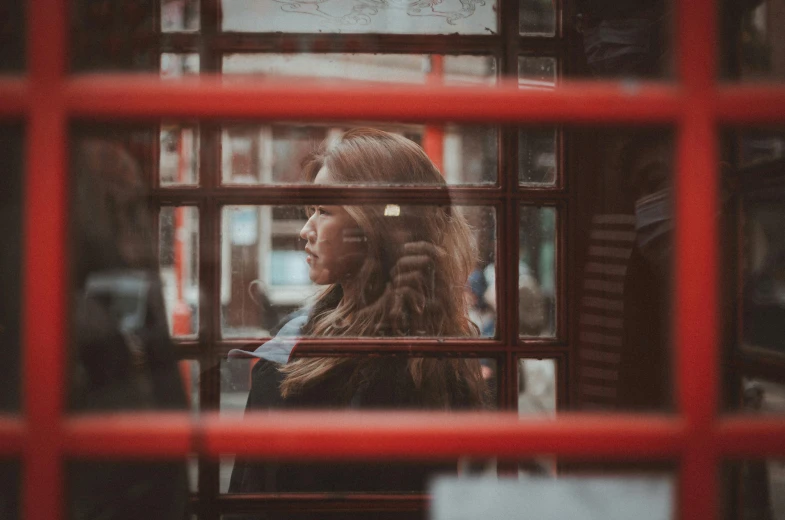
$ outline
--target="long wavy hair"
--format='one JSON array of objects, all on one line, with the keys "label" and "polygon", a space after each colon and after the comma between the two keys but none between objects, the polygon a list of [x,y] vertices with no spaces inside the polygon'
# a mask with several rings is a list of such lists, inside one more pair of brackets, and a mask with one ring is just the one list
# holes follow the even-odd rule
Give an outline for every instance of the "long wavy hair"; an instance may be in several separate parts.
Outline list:
[{"label": "long wavy hair", "polygon": [[[366,247],[366,258],[350,281],[359,288],[359,298],[343,302],[343,288],[339,283],[328,286],[315,301],[303,334],[323,337],[342,336],[400,337],[405,336],[458,337],[477,336],[477,328],[469,319],[464,289],[468,276],[476,262],[473,235],[464,217],[450,206],[418,205],[397,206],[390,216],[383,205],[344,206],[362,232]],[[304,177],[311,183],[323,166],[329,172],[332,182],[339,184],[391,184],[444,186],[445,182],[437,168],[417,144],[401,136],[370,128],[359,128],[348,131],[335,141],[326,142],[304,162]],[[421,405],[434,408],[450,408],[458,405],[458,393],[463,405],[480,406],[484,399],[485,389],[477,359],[409,358],[407,365]],[[412,300],[392,297],[385,293],[392,282],[392,271],[403,254],[404,243],[421,242],[434,245],[433,269],[423,275],[430,278]],[[373,373],[374,358],[332,358],[297,358],[281,368],[285,376],[280,389],[284,397],[295,394],[321,380],[339,365],[355,364],[354,375]],[[347,383],[350,388],[359,377],[350,377]],[[376,377],[385,377],[376,370]]]}]

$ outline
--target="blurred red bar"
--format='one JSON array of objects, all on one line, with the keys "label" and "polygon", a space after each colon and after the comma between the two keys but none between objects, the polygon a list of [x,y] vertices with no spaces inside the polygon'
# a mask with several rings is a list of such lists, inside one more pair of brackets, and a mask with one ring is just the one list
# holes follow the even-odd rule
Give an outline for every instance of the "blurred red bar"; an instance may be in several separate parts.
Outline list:
[{"label": "blurred red bar", "polygon": [[681,520],[714,519],[718,514],[718,461],[716,455],[717,439],[713,428],[718,406],[717,400],[719,381],[717,326],[717,225],[716,221],[717,169],[717,141],[714,108],[716,69],[716,21],[718,7],[713,0],[678,1],[676,11],[676,48],[678,52],[678,70],[684,92],[684,111],[678,128],[677,159],[674,186],[675,253],[673,350],[676,363],[676,395],[679,410],[687,424],[685,451],[681,463],[679,506]]},{"label": "blurred red bar", "polygon": [[720,452],[729,457],[744,457],[755,458],[774,457],[780,459],[785,458],[785,420],[782,416],[776,417],[752,417],[748,415],[725,419],[721,421],[716,432],[718,439]]},{"label": "blurred red bar", "polygon": [[456,87],[432,85],[404,85],[288,79],[247,80],[206,77],[163,81],[156,76],[137,77],[102,75],[75,78],[68,82],[66,89],[69,110],[75,115],[102,117],[210,117],[279,120],[348,120],[445,121],[488,123],[497,122],[620,122],[675,123],[680,113],[682,100],[677,87],[659,84],[639,83],[566,82],[557,89],[546,91],[521,89],[516,82],[503,82],[499,86]]},{"label": "blurred red bar", "polygon": [[81,457],[143,457],[182,458],[196,449],[193,442],[195,429],[192,416],[188,413],[156,414],[128,413],[121,414],[75,418],[67,420],[64,425],[64,447],[70,455]]},{"label": "blurred red bar", "polygon": [[610,415],[560,415],[560,419],[520,420],[516,414],[484,413],[451,414],[434,412],[425,413],[354,412],[285,413],[277,412],[248,415],[243,419],[229,420],[213,416],[207,417],[203,425],[205,450],[209,455],[232,454],[266,457],[337,459],[345,458],[380,459],[388,458],[422,460],[463,456],[486,456],[515,457],[539,454],[581,455],[591,458],[610,455],[615,459],[676,458],[682,449],[684,438],[684,426],[678,419],[649,415],[614,416]]},{"label": "blurred red bar", "polygon": [[26,126],[27,132],[26,140],[23,217],[24,222],[22,327],[23,405],[26,423],[21,509],[21,518],[57,520],[64,517],[64,498],[61,450],[61,417],[66,391],[64,381],[67,339],[68,264],[67,237],[68,213],[67,145],[66,118],[61,86],[66,67],[69,2],[62,0],[27,2],[27,40],[30,107]]},{"label": "blurred red bar", "polygon": [[25,114],[29,108],[29,85],[25,80],[13,78],[2,78],[0,81],[0,116],[21,116]]},{"label": "blurred red bar", "polygon": [[776,85],[746,85],[722,86],[718,88],[716,100],[717,118],[724,123],[772,123],[785,124],[785,83]]},{"label": "blurred red bar", "polygon": [[7,457],[10,455],[17,455],[21,452],[24,441],[25,432],[23,423],[20,419],[7,417],[4,417],[0,419],[0,456]]}]

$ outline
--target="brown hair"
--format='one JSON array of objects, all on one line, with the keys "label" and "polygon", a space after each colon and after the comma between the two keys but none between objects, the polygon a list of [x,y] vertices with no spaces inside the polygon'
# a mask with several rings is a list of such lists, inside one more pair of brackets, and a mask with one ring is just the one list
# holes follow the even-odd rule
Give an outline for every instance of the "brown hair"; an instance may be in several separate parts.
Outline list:
[{"label": "brown hair", "polygon": [[[469,319],[463,288],[475,261],[475,249],[471,231],[464,217],[449,206],[417,205],[401,205],[398,217],[385,216],[385,205],[345,206],[364,234],[367,248],[366,260],[353,276],[353,283],[362,288],[358,300],[341,304],[343,290],[339,284],[328,286],[315,303],[302,333],[321,336],[372,336],[376,337],[425,336],[477,336],[477,328]],[[334,142],[325,142],[304,164],[305,177],[311,183],[323,167],[327,169],[333,182],[343,184],[394,184],[445,185],[445,181],[436,167],[417,144],[401,136],[370,128],[358,128],[347,132]],[[478,406],[483,398],[484,388],[479,363],[472,359],[456,359],[410,358],[408,368],[423,405],[446,409],[455,406],[455,393],[468,394],[468,404]],[[407,302],[395,310],[393,304],[376,305],[391,281],[391,271],[402,254],[403,243],[422,242],[430,244],[443,253],[435,255],[432,283],[423,288],[416,303]],[[332,358],[297,358],[280,369],[285,375],[281,388],[283,397],[296,393],[316,382],[339,365],[353,363],[366,374],[371,359]],[[464,388],[454,388],[456,382]]]}]

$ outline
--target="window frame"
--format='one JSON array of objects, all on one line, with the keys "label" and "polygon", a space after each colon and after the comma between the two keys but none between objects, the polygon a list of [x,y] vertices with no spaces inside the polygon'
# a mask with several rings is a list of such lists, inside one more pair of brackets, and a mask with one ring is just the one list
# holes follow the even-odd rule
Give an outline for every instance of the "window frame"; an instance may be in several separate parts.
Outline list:
[{"label": "window frame", "polygon": [[[472,120],[571,123],[591,122],[672,123],[677,127],[676,245],[675,338],[677,414],[669,416],[561,416],[555,420],[522,423],[503,414],[479,426],[473,417],[371,416],[347,416],[332,424],[332,441],[319,447],[305,426],[324,416],[285,414],[276,421],[254,416],[243,422],[224,421],[208,415],[195,422],[185,414],[128,414],[75,418],[63,414],[67,336],[68,284],[67,280],[68,150],[69,121],[76,118],[132,118],[161,116],[232,117],[244,110],[249,117],[276,117],[276,113],[261,103],[273,96],[270,87],[255,85],[232,86],[206,80],[195,85],[149,77],[133,80],[110,74],[82,78],[67,76],[68,8],[66,0],[51,0],[27,6],[28,75],[0,79],[0,118],[26,123],[23,292],[23,417],[0,417],[0,455],[21,458],[25,477],[22,486],[23,518],[64,518],[65,458],[161,457],[180,458],[195,450],[209,460],[244,438],[241,455],[265,454],[260,437],[286,436],[293,447],[308,448],[313,457],[349,457],[358,454],[353,443],[372,428],[379,434],[366,448],[366,457],[401,456],[426,458],[456,454],[494,453],[509,457],[545,452],[559,456],[668,458],[679,460],[679,518],[717,518],[719,498],[718,469],[723,458],[785,456],[785,420],[718,416],[719,361],[716,312],[705,301],[716,301],[717,231],[714,221],[717,187],[717,125],[726,124],[780,122],[785,119],[785,89],[780,85],[720,85],[715,78],[716,9],[714,0],[682,0],[676,4],[679,73],[676,85],[641,84],[634,92],[617,82],[561,84],[554,92],[522,93],[513,87],[478,88],[455,93],[429,85],[388,93],[389,107],[360,105],[355,109],[377,119],[420,116],[435,120]],[[528,197],[538,203],[555,195],[518,191],[517,176],[505,180],[494,196],[507,205],[499,223],[499,257],[509,260],[497,283],[517,277],[517,241],[511,231],[517,227],[517,201]],[[501,337],[508,369],[501,373],[502,388],[510,387],[516,353],[528,348],[508,322]],[[199,513],[208,519],[220,513],[218,496],[200,489]],[[341,93],[319,88],[310,92],[337,115]],[[451,103],[469,102],[481,93],[484,97],[483,114],[459,113]],[[419,193],[415,190],[359,190],[367,197],[407,198]],[[204,261],[200,263],[202,290],[218,292]],[[503,2],[502,21],[517,20],[517,3]],[[218,14],[202,0],[202,33],[215,35],[203,21]],[[293,118],[305,109],[285,100],[280,109]],[[503,44],[513,48],[516,65],[519,35],[506,34]],[[204,223],[200,240],[216,239],[215,226]],[[445,109],[422,104],[423,96],[446,101]],[[279,195],[315,196],[312,191],[279,189]],[[504,302],[509,313],[518,308],[516,299],[509,295]],[[486,195],[456,188],[474,201]],[[215,205],[209,188],[201,205]],[[204,477],[205,489],[217,488],[217,481]],[[513,396],[501,391],[503,403],[511,403]],[[517,160],[505,159],[517,174]],[[206,345],[216,339],[205,333]]]}]

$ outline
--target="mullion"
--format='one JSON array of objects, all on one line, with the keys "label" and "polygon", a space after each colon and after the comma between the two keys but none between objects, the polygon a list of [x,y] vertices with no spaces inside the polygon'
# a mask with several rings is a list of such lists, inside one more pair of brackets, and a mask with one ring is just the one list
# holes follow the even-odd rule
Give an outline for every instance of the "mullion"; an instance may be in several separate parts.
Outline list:
[{"label": "mullion", "polygon": [[[364,34],[268,33],[225,33],[221,32],[210,36],[197,33],[164,33],[160,35],[159,50],[163,52],[198,52],[206,46],[220,53],[304,53],[415,53],[471,55],[476,54],[493,54],[503,51],[505,45],[501,35],[435,35]],[[534,54],[562,54],[566,49],[566,40],[554,37],[514,35],[519,51]]]},{"label": "mullion", "polygon": [[[199,253],[200,285],[200,323],[199,327],[200,349],[200,380],[199,384],[200,406],[203,410],[217,410],[220,405],[220,365],[213,356],[213,346],[220,335],[220,231],[219,224],[220,208],[209,198],[203,200],[200,206],[200,230]],[[217,167],[220,163],[220,132],[213,123],[203,121],[199,133],[200,186],[210,189],[217,187],[220,181]],[[220,479],[218,462],[200,455],[198,465],[198,500],[201,520],[219,520],[220,512],[216,501],[219,493]],[[200,36],[208,40],[220,31],[220,0],[198,0],[200,4]],[[209,45],[200,45],[198,49],[200,61],[200,75],[221,73],[221,55]]]}]

